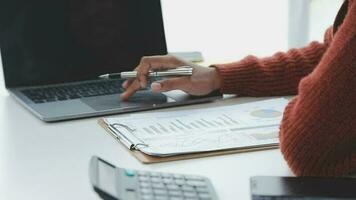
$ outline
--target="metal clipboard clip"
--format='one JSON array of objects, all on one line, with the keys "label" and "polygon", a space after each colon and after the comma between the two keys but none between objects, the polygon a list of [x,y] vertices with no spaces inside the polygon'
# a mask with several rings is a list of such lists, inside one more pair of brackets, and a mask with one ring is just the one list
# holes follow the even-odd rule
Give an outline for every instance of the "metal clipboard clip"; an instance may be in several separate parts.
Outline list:
[{"label": "metal clipboard clip", "polygon": [[108,124],[108,128],[109,128],[112,135],[126,146],[128,149],[133,150],[140,150],[140,146],[143,147],[147,147],[149,146],[138,139],[133,135],[133,133],[135,130],[124,124],[116,123],[112,123],[114,124]]}]

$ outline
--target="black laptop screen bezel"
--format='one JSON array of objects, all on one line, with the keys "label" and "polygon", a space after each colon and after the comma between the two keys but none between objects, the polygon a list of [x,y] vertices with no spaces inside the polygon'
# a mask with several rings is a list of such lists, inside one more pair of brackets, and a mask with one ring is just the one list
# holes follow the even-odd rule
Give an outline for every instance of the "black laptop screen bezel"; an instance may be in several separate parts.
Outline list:
[{"label": "black laptop screen bezel", "polygon": [[[71,41],[72,35],[69,38],[65,30],[60,35],[70,40],[59,41],[52,46],[62,46],[60,50],[54,48],[47,51],[43,50],[41,46],[48,47],[48,42],[36,43],[36,40],[44,39],[52,42],[51,37],[45,34],[35,37],[31,37],[31,34],[25,34],[29,30],[31,33],[31,24],[27,22],[31,20],[36,20],[36,14],[31,15],[31,11],[35,13],[32,9],[36,4],[42,6],[43,4],[50,5],[57,9],[64,9],[60,6],[69,6],[58,2],[68,2],[73,0],[54,1],[44,0],[35,0],[31,1],[21,0],[13,0],[9,1],[3,1],[0,5],[0,47],[2,59],[5,85],[8,88],[31,86],[37,86],[91,80],[96,79],[98,75],[108,73],[132,70],[137,66],[142,56],[167,54],[167,49],[162,12],[162,8],[160,0],[122,0],[120,1],[137,2],[133,8],[131,4],[128,20],[132,16],[136,16],[133,22],[128,22],[131,28],[129,36],[133,35],[131,41],[136,42],[136,45],[132,45],[132,50],[116,52],[123,52],[117,56],[118,61],[107,62],[110,64],[102,64],[93,58],[90,53],[86,54],[87,49],[80,47],[79,51],[73,50]],[[46,11],[42,12],[49,15],[48,19],[52,17],[56,18],[55,12],[62,13],[57,10],[52,11],[54,12]],[[61,26],[68,28],[69,25],[65,26],[59,23],[48,23],[59,30]],[[27,55],[36,54],[35,59]],[[63,16],[68,18],[68,13],[64,13]],[[34,26],[33,30],[38,32]],[[132,12],[138,12],[133,15]],[[77,56],[83,54],[83,57]],[[81,66],[77,68],[72,66]],[[140,50],[136,51],[135,47]],[[43,51],[35,51],[39,49]]]}]

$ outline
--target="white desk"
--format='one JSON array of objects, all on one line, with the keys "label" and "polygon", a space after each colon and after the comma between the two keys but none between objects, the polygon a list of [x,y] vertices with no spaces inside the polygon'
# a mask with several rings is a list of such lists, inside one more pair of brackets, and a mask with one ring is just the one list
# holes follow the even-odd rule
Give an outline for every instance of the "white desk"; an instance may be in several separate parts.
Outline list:
[{"label": "white desk", "polygon": [[[224,200],[249,199],[249,177],[256,175],[292,175],[289,170],[279,150],[271,150],[237,154],[156,164],[144,165],[131,156],[124,146],[118,143],[101,128],[96,123],[97,118],[85,119],[67,122],[47,124],[37,119],[9,96],[0,96],[0,125],[1,129],[0,138],[0,199],[12,200],[19,199],[53,200],[60,199],[99,199],[91,188],[88,177],[88,161],[92,155],[98,155],[119,166],[137,169],[170,172],[197,174],[208,176],[212,181],[220,198]],[[251,98],[231,99],[222,102],[207,104],[195,105],[199,107],[216,106],[243,102]],[[180,109],[187,109],[193,106],[188,106]]]},{"label": "white desk", "polygon": [[[88,177],[88,161],[92,155],[98,155],[119,166],[144,170],[197,174],[208,176],[212,181],[217,191],[219,197],[223,200],[249,199],[249,177],[256,175],[292,175],[279,150],[272,150],[221,156],[148,165],[144,165],[137,161],[126,149],[107,134],[96,122],[97,118],[86,119],[50,124],[41,122],[11,98],[4,89],[2,73],[0,75],[0,199],[8,200],[29,199],[44,200],[83,199],[100,199],[91,188]],[[166,29],[169,48],[173,51],[190,50],[199,50],[203,52],[205,57],[215,61],[228,60],[236,60],[247,54],[267,55],[278,50],[285,50],[287,46],[287,12],[280,9],[287,7],[283,0],[277,0],[265,2],[257,1],[236,1],[235,7],[231,5],[233,1],[203,1],[165,1],[165,14],[171,16],[166,19]],[[198,105],[192,107],[205,107],[239,103],[253,99],[249,98],[230,99],[223,102]],[[204,2],[211,7],[204,6],[197,15],[195,8]],[[184,15],[174,15],[184,8]],[[185,7],[178,2],[184,2],[192,6]],[[264,9],[268,3],[274,10]],[[243,18],[234,16],[234,14],[241,14]],[[178,108],[188,110],[191,106]],[[177,8],[174,2],[182,6]],[[255,12],[250,12],[252,8],[256,8]]]}]

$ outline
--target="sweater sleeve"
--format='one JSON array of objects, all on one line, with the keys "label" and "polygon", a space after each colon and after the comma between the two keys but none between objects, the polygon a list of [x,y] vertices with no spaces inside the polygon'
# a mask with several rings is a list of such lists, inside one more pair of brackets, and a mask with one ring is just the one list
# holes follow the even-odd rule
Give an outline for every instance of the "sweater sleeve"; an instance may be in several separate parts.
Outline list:
[{"label": "sweater sleeve", "polygon": [[314,71],[300,82],[298,96],[291,101],[285,111],[280,130],[280,142],[281,150],[288,164],[294,173],[299,176],[337,176],[344,175],[356,172],[356,3],[354,3],[345,18],[344,22],[340,27],[333,40],[329,48]]},{"label": "sweater sleeve", "polygon": [[263,96],[296,94],[298,85],[301,78],[312,72],[312,70],[316,67],[327,48],[328,43],[331,39],[332,28],[329,28],[326,33],[324,43],[313,42],[306,47],[298,49],[292,49],[285,53],[280,52],[270,57],[262,58],[258,58],[254,56],[248,56],[240,61],[232,63],[214,65],[217,69],[222,81],[221,84],[221,92],[227,94],[235,94],[251,96]]}]

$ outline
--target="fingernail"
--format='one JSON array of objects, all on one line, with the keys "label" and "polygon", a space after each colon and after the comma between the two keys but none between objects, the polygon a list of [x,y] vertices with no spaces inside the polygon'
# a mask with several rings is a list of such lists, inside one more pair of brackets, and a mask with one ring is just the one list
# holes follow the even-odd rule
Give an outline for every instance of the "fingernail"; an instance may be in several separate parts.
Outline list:
[{"label": "fingernail", "polygon": [[145,88],[147,86],[142,82],[140,82],[140,84],[141,88]]},{"label": "fingernail", "polygon": [[124,82],[122,85],[122,87],[126,89],[127,87],[127,82]]},{"label": "fingernail", "polygon": [[160,83],[152,83],[151,86],[152,91],[159,92],[161,90],[162,86]]}]

